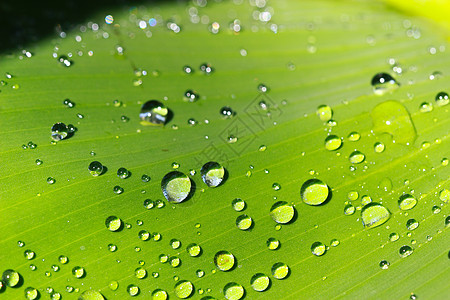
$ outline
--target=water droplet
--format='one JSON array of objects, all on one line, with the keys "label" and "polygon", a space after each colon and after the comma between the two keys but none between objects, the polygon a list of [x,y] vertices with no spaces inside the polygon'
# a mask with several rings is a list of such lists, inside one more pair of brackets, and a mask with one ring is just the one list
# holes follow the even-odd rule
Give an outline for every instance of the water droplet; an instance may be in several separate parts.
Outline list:
[{"label": "water droplet", "polygon": [[58,122],[53,125],[51,129],[52,133],[51,134],[52,139],[56,141],[59,141],[66,138],[68,135],[68,130],[67,126],[63,123]]},{"label": "water droplet", "polygon": [[150,100],[143,104],[139,116],[141,120],[141,125],[164,125],[167,119],[169,114],[169,110],[165,106],[165,105],[160,102],[156,100]]},{"label": "water droplet", "polygon": [[143,204],[146,209],[150,209],[154,208],[156,204],[155,203],[154,201],[150,199],[146,199]]},{"label": "water droplet", "polygon": [[243,298],[245,293],[245,290],[243,286],[239,284],[234,282],[229,282],[231,283],[226,284],[223,290],[223,293],[226,299],[231,300],[239,300]]},{"label": "water droplet", "polygon": [[121,167],[122,168],[119,168],[117,172],[117,176],[122,179],[126,179],[127,178],[130,176],[130,172],[125,168]]},{"label": "water droplet", "polygon": [[319,242],[314,242],[311,247],[311,253],[317,256],[322,256],[326,251],[327,250],[325,245],[323,243]]},{"label": "water droplet", "polygon": [[380,142],[376,142],[374,145],[374,150],[376,153],[380,153],[384,152],[385,148],[385,147],[384,143]]},{"label": "water droplet", "polygon": [[192,243],[187,246],[186,250],[191,257],[196,257],[200,255],[202,251],[201,247],[198,245],[194,243]]},{"label": "water droplet", "polygon": [[40,159],[36,159],[35,163],[37,164],[35,165],[40,165],[44,162]]},{"label": "water droplet", "polygon": [[[53,300],[60,300],[62,296],[61,295],[59,292],[53,292],[52,294],[51,292],[50,299]],[[82,299],[84,298],[79,297]]]},{"label": "water droplet", "polygon": [[17,272],[11,269],[8,269],[4,271],[2,275],[2,281],[9,287],[14,287],[19,283],[20,279],[20,274]]},{"label": "water droplet", "polygon": [[198,124],[198,121],[192,118],[189,118],[187,123],[189,124],[187,125],[194,126]]},{"label": "water droplet", "polygon": [[139,231],[138,235],[139,239],[141,239],[143,241],[147,241],[151,236],[151,234],[146,230],[143,230]]},{"label": "water droplet", "polygon": [[46,180],[48,184],[53,184],[57,181],[52,177],[48,177],[47,180]]},{"label": "water droplet", "polygon": [[428,102],[422,102],[419,107],[419,111],[422,113],[432,112],[431,111],[433,110],[433,106],[432,103]]},{"label": "water droplet", "polygon": [[236,226],[241,230],[247,230],[251,228],[253,224],[253,222],[252,218],[247,215],[244,214],[239,216],[236,219]]},{"label": "water droplet", "polygon": [[64,105],[69,108],[73,108],[75,105],[75,103],[69,99],[65,99],[63,102],[63,106]]},{"label": "water droplet", "polygon": [[40,294],[37,289],[36,289],[32,287],[28,287],[24,290],[25,294],[25,298],[29,300],[34,300],[39,298]]},{"label": "water droplet", "polygon": [[108,250],[112,252],[115,252],[117,250],[117,246],[114,244],[108,244]]},{"label": "water droplet", "polygon": [[444,157],[441,161],[441,165],[443,166],[447,166],[449,163],[449,159],[445,158]]},{"label": "water droplet", "polygon": [[390,75],[386,73],[377,73],[372,79],[371,83],[373,87],[374,93],[378,95],[382,95],[388,92],[390,92],[398,88],[399,85],[394,78]]},{"label": "water droplet", "polygon": [[349,200],[354,201],[358,199],[359,195],[360,194],[356,191],[350,191],[349,193],[348,191],[347,197]]},{"label": "water droplet", "polygon": [[144,268],[140,267],[135,269],[135,277],[139,279],[143,279],[147,276],[147,272]]},{"label": "water droplet", "polygon": [[435,205],[432,207],[432,212],[435,214],[437,214],[441,212],[441,208],[439,206]]},{"label": "water droplet", "polygon": [[193,73],[193,69],[189,66],[187,65],[186,64],[183,68],[184,73],[188,74],[192,74]]},{"label": "water droplet", "polygon": [[354,164],[358,164],[363,162],[365,160],[365,156],[362,152],[358,151],[354,151],[350,154],[349,159],[349,161]]},{"label": "water droplet", "polygon": [[93,290],[86,290],[88,291],[84,291],[79,297],[78,300],[103,300],[105,299],[101,293],[97,291]]},{"label": "water droplet", "polygon": [[259,84],[257,88],[259,92],[265,93],[268,92],[269,89],[268,88],[266,85],[261,83],[262,84]]},{"label": "water droplet", "polygon": [[91,162],[88,168],[89,171],[92,176],[97,176],[101,175],[104,169],[103,165],[99,162],[98,161],[94,161],[92,162]]},{"label": "water droplet", "polygon": [[161,263],[165,263],[167,262],[169,258],[168,255],[164,254],[160,254],[159,256],[159,260]]},{"label": "water droplet", "polygon": [[152,292],[152,300],[164,300],[168,299],[168,295],[167,292],[161,289],[157,289]]},{"label": "water droplet", "polygon": [[295,210],[293,206],[284,201],[279,201],[272,205],[272,206],[270,210],[270,215],[275,222],[282,224],[286,224],[293,220],[293,219],[295,215]]},{"label": "water droplet", "polygon": [[176,239],[171,239],[169,243],[171,244],[169,245],[173,248],[171,249],[179,249],[177,248],[181,247],[181,241],[180,241]]},{"label": "water droplet", "polygon": [[316,113],[319,117],[321,121],[325,122],[330,121],[333,115],[333,112],[330,106],[326,105],[322,105],[317,108]]},{"label": "water droplet", "polygon": [[351,204],[347,204],[344,208],[344,214],[347,215],[353,215],[355,211],[355,207]]},{"label": "water droplet", "polygon": [[273,183],[272,185],[272,189],[276,191],[280,190],[281,189],[281,185],[277,183]]},{"label": "water droplet", "polygon": [[225,170],[223,166],[216,162],[208,162],[203,165],[201,169],[201,173],[202,179],[207,186],[210,187],[215,187],[219,186],[222,182],[224,178],[225,174]]},{"label": "water droplet", "polygon": [[301,188],[300,193],[302,199],[306,204],[311,205],[319,205],[324,203],[328,199],[329,193],[329,189],[326,183],[318,179],[310,179],[303,183]]},{"label": "water droplet", "polygon": [[273,265],[271,269],[272,274],[275,279],[280,279],[278,280],[285,279],[289,274],[290,270],[288,266],[284,263],[282,262],[278,262]]},{"label": "water droplet", "polygon": [[187,90],[184,94],[184,99],[185,101],[194,102],[201,98],[200,97],[195,91],[191,90]]},{"label": "water droplet", "polygon": [[24,256],[26,259],[31,260],[35,258],[35,253],[34,251],[27,249],[29,250],[25,250],[24,252]]},{"label": "water droplet", "polygon": [[235,198],[232,202],[232,206],[234,210],[239,212],[244,210],[246,208],[246,204],[245,201],[239,198]]},{"label": "water droplet", "polygon": [[450,216],[447,216],[445,219],[445,225],[446,227],[450,226]]},{"label": "water droplet", "polygon": [[85,276],[85,270],[84,268],[79,266],[75,266],[72,270],[72,274],[77,278],[81,278]]},{"label": "water droplet", "polygon": [[194,288],[193,284],[189,281],[185,280],[181,280],[176,283],[174,288],[174,292],[177,297],[181,299],[185,299],[191,296],[195,289]]},{"label": "water droplet", "polygon": [[348,138],[349,141],[355,142],[359,140],[360,140],[360,134],[357,132],[354,131],[350,133],[347,138]]},{"label": "water droplet", "polygon": [[379,266],[381,269],[388,269],[390,265],[391,264],[387,261],[385,260],[381,260],[383,261],[380,261]]},{"label": "water droplet", "polygon": [[450,200],[450,190],[446,189],[444,189],[439,192],[439,199],[445,203],[448,203]]},{"label": "water droplet", "polygon": [[19,240],[17,243],[18,247],[24,247],[25,246],[25,242]]},{"label": "water droplet", "polygon": [[409,194],[405,194],[399,197],[398,203],[401,210],[408,210],[414,208],[417,203],[417,201],[414,196],[413,196]]},{"label": "water droplet", "polygon": [[329,135],[325,140],[325,148],[330,151],[336,150],[340,148],[342,145],[342,141],[338,136],[334,135]]},{"label": "water droplet", "polygon": [[332,239],[330,242],[330,245],[333,247],[335,247],[339,245],[340,243],[340,241],[336,239]]},{"label": "water droplet", "polygon": [[419,225],[419,222],[414,219],[410,219],[406,222],[406,226],[408,230],[412,230],[416,229]]},{"label": "water droplet", "polygon": [[416,131],[410,115],[404,105],[397,101],[389,100],[379,104],[372,110],[371,114],[374,132],[379,134],[386,133],[391,135],[396,143],[404,144],[408,145],[413,143],[416,138]]},{"label": "water droplet", "polygon": [[439,106],[443,106],[448,104],[450,100],[449,99],[449,95],[445,92],[440,92],[436,95],[435,100],[437,105]]},{"label": "water droplet", "polygon": [[225,118],[230,118],[234,116],[235,114],[235,113],[230,107],[226,106],[225,106],[221,108],[220,111],[221,116]]},{"label": "water droplet", "polygon": [[191,182],[188,176],[178,171],[172,171],[164,176],[161,182],[161,188],[164,195],[166,199],[170,202],[179,203],[185,200],[189,195],[191,191]]},{"label": "water droplet", "polygon": [[277,250],[280,246],[280,241],[277,239],[272,237],[270,238],[266,241],[266,246],[267,246],[269,250]]},{"label": "water droplet", "polygon": [[31,271],[33,271],[37,270],[37,268],[34,264],[30,264],[29,268],[30,268]]},{"label": "water droplet", "polygon": [[214,257],[214,262],[217,268],[222,271],[228,271],[232,269],[234,267],[235,263],[235,257],[229,252],[224,250],[216,253]]},{"label": "water droplet", "polygon": [[208,63],[204,63],[202,64],[201,64],[199,69],[200,69],[201,72],[208,75],[212,73],[214,71],[213,67],[209,64]]},{"label": "water droplet", "polygon": [[180,266],[181,262],[181,259],[179,257],[173,256],[169,258],[169,262],[172,267],[175,268],[179,266]]},{"label": "water droplet", "polygon": [[125,191],[124,190],[122,187],[119,186],[114,186],[113,188],[113,192],[116,194],[121,194]]},{"label": "water droplet", "polygon": [[106,218],[105,224],[108,230],[113,231],[117,231],[122,227],[122,223],[121,219],[115,216],[110,216]]},{"label": "water droplet", "polygon": [[372,202],[362,208],[361,213],[361,218],[364,226],[368,228],[373,228],[383,224],[384,223],[390,218],[390,212],[382,205],[378,203]]},{"label": "water droplet", "polygon": [[250,281],[250,283],[252,287],[255,291],[262,292],[268,289],[268,288],[270,284],[270,280],[268,276],[262,273],[258,273],[254,275],[253,275]]},{"label": "water droplet", "polygon": [[131,284],[127,286],[127,291],[130,296],[136,296],[138,295],[140,291],[139,287],[133,284]]},{"label": "water droplet", "polygon": [[404,258],[412,254],[413,252],[413,248],[407,245],[403,245],[405,246],[400,247],[399,251],[399,255],[403,258]]},{"label": "water droplet", "polygon": [[60,55],[57,59],[60,64],[65,67],[69,67],[74,63],[65,55]]}]

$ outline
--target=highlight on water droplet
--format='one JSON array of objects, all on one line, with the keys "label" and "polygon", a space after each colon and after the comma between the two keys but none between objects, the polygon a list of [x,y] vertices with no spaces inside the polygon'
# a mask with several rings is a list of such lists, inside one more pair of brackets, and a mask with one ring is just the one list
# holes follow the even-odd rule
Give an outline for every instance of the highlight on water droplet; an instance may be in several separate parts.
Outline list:
[{"label": "highlight on water droplet", "polygon": [[219,186],[222,182],[225,176],[225,170],[223,166],[216,162],[211,161],[204,164],[201,169],[201,173],[202,179],[207,186],[210,187],[215,187]]},{"label": "highlight on water droplet", "polygon": [[329,189],[326,183],[318,179],[310,179],[303,183],[300,192],[300,194],[303,201],[304,202],[309,205],[320,205],[327,201],[329,197],[330,193]]},{"label": "highlight on water droplet", "polygon": [[371,83],[372,87],[373,86],[374,93],[378,95],[384,95],[385,93],[393,91],[399,87],[399,85],[394,78],[390,75],[386,73],[378,73],[372,78]]},{"label": "highlight on water droplet", "polygon": [[181,280],[177,282],[174,287],[174,292],[177,297],[181,299],[185,299],[191,296],[194,291],[195,290],[193,285],[192,282],[185,280]]},{"label": "highlight on water droplet", "polygon": [[319,242],[314,242],[311,247],[311,252],[316,256],[322,256],[326,251],[327,250],[325,245],[323,243]]},{"label": "highlight on water droplet", "polygon": [[398,203],[401,210],[408,210],[414,208],[417,203],[417,201],[415,197],[409,194],[404,194],[399,198]]},{"label": "highlight on water droplet", "polygon": [[142,125],[159,125],[161,126],[165,124],[168,118],[169,114],[169,109],[165,105],[160,102],[156,100],[150,100],[143,104],[139,115]]},{"label": "highlight on water droplet", "polygon": [[285,263],[281,262],[277,262],[271,267],[271,271],[274,278],[277,279],[281,280],[287,278],[290,272],[290,268]]},{"label": "highlight on water droplet", "polygon": [[235,114],[235,113],[231,107],[225,106],[220,109],[220,113],[222,117],[228,119],[228,118],[232,118]]},{"label": "highlight on water droplet", "polygon": [[232,269],[234,267],[235,263],[235,259],[234,255],[229,252],[225,250],[224,250],[217,252],[214,257],[214,263],[219,270],[224,271],[228,271]]},{"label": "highlight on water droplet", "polygon": [[180,203],[187,199],[191,191],[191,181],[189,177],[183,173],[178,171],[172,171],[164,176],[161,182],[161,188],[164,195],[166,199],[170,202],[176,203]]},{"label": "highlight on water droplet", "polygon": [[388,209],[381,204],[374,202],[372,202],[362,208],[361,213],[361,218],[364,226],[368,228],[373,228],[381,225],[387,221],[390,217],[390,213]]},{"label": "highlight on water droplet", "polygon": [[226,284],[224,288],[223,289],[223,293],[226,299],[229,300],[239,300],[243,298],[245,294],[245,290],[243,286],[235,282],[229,282],[231,283]]},{"label": "highlight on water droplet", "polygon": [[394,142],[397,143],[409,145],[413,143],[417,136],[416,130],[409,113],[404,105],[397,101],[389,100],[381,103],[374,107],[371,112],[371,116],[373,124],[373,131],[377,134],[381,134],[386,133],[392,136]]},{"label": "highlight on water droplet", "polygon": [[275,203],[271,207],[270,211],[270,215],[275,222],[281,224],[286,224],[292,221],[295,215],[295,210],[293,206],[284,201],[279,201]]},{"label": "highlight on water droplet", "polygon": [[268,289],[268,288],[270,284],[270,278],[266,275],[262,273],[255,273],[251,278],[250,283],[252,287],[255,291],[262,292]]}]

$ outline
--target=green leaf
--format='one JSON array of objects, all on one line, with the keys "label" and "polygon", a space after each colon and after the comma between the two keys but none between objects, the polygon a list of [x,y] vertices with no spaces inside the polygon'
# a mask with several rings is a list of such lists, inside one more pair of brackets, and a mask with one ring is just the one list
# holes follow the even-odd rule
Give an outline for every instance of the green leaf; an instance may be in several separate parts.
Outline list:
[{"label": "green leaf", "polygon": [[[23,277],[18,286],[2,288],[2,295],[10,299],[23,298],[25,287],[35,287],[45,299],[50,288],[67,299],[77,299],[83,291],[96,290],[108,299],[125,299],[139,287],[141,299],[148,299],[155,290],[164,290],[172,298],[187,296],[193,287],[192,298],[224,298],[224,286],[236,297],[244,287],[246,299],[406,298],[413,294],[425,299],[442,299],[448,295],[448,243],[449,143],[448,104],[441,105],[434,99],[440,91],[448,92],[449,56],[445,36],[424,19],[405,15],[377,1],[272,1],[260,8],[253,5],[264,1],[228,1],[208,3],[205,7],[190,3],[158,3],[110,12],[106,9],[63,37],[55,36],[27,48],[33,55],[29,58],[20,51],[0,57],[3,72],[8,72],[0,91],[1,162],[0,183],[1,272],[12,268]],[[165,201],[160,180],[175,168],[190,177],[193,189],[189,198],[180,204]],[[172,112],[165,126],[143,126],[139,117],[142,104],[153,99],[160,101]],[[209,161],[217,161],[226,168],[225,180],[218,187],[208,187],[201,179],[200,168]],[[388,73],[398,81],[386,93],[375,93],[370,83],[375,74]],[[52,143],[51,128],[57,122],[74,125],[78,130],[65,139]],[[107,167],[100,176],[92,176],[87,167],[95,160]],[[332,121],[315,114],[321,104],[332,108]],[[182,99],[188,89],[200,95],[195,103]],[[132,173],[125,179],[117,177],[117,169],[124,167]],[[198,69],[203,62],[211,65],[214,71],[208,75]],[[220,111],[228,105],[235,114],[225,119]],[[69,67],[65,67],[56,59],[66,54]],[[66,97],[76,104],[71,109],[62,103]],[[103,18],[111,12],[114,22],[108,25]],[[184,65],[192,66],[193,74],[183,73]],[[112,192],[116,185],[124,189],[122,193]],[[156,26],[149,27],[149,18],[156,19]],[[182,196],[187,183],[177,187]],[[140,178],[144,173],[151,178],[148,182]],[[82,297],[98,297],[92,291]],[[215,170],[210,176],[223,174]]]}]

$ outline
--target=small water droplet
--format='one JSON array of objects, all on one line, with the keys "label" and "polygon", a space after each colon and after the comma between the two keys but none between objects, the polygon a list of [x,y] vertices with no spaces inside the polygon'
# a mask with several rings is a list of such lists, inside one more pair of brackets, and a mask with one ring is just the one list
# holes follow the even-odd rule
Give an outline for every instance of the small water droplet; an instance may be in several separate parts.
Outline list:
[{"label": "small water droplet", "polygon": [[116,194],[121,194],[125,191],[124,190],[122,187],[119,186],[114,186],[113,188],[113,192]]},{"label": "small water droplet", "polygon": [[412,230],[416,229],[419,225],[419,222],[414,219],[410,219],[406,222],[406,226],[408,230]]},{"label": "small water droplet", "polygon": [[405,194],[399,197],[398,203],[401,210],[409,210],[413,208],[414,208],[417,203],[417,201],[415,197],[409,194]]},{"label": "small water droplet", "polygon": [[428,102],[422,102],[419,107],[419,111],[422,113],[432,112],[431,111],[433,110],[433,106],[432,103]]},{"label": "small water droplet", "polygon": [[444,189],[439,192],[439,198],[442,202],[447,203],[450,201],[450,190],[446,189]]},{"label": "small water droplet", "polygon": [[147,272],[144,268],[140,267],[135,269],[135,277],[139,279],[143,279],[147,277]]},{"label": "small water droplet", "polygon": [[227,106],[225,106],[220,109],[220,113],[223,118],[232,118],[235,114],[236,113],[232,110],[233,109]]},{"label": "small water droplet", "polygon": [[279,201],[272,205],[272,206],[270,210],[270,215],[275,222],[281,224],[286,224],[292,221],[295,215],[295,210],[293,206],[284,201]]},{"label": "small water droplet", "polygon": [[344,214],[347,215],[353,215],[355,211],[355,207],[351,204],[347,204],[344,208]]},{"label": "small water droplet", "polygon": [[136,296],[138,295],[140,291],[139,287],[133,284],[131,284],[127,286],[127,291],[130,296]]},{"label": "small water droplet", "polygon": [[325,245],[323,243],[319,242],[314,242],[311,247],[311,253],[317,256],[322,256],[326,251],[327,250]]},{"label": "small water droplet", "polygon": [[216,162],[208,162],[203,165],[201,169],[201,173],[202,179],[207,186],[210,187],[215,187],[219,186],[222,182],[225,176],[225,170],[223,166]]},{"label": "small water droplet", "polygon": [[374,145],[374,150],[376,153],[380,153],[384,152],[385,148],[385,147],[384,143],[380,142],[376,142]]},{"label": "small water droplet", "polygon": [[357,132],[354,131],[350,133],[347,138],[348,138],[349,141],[355,142],[360,140],[360,134]]},{"label": "small water droplet", "polygon": [[252,218],[247,215],[244,214],[239,216],[236,219],[236,226],[241,230],[247,230],[251,228],[253,224],[253,222]]},{"label": "small water droplet", "polygon": [[232,202],[232,206],[234,210],[239,212],[244,210],[246,208],[246,204],[245,201],[239,198],[235,198]]},{"label": "small water droplet", "polygon": [[64,123],[58,122],[53,125],[51,129],[51,136],[53,140],[58,141],[65,139],[68,135],[68,129],[66,125]]},{"label": "small water droplet", "polygon": [[38,290],[32,287],[28,287],[24,290],[25,294],[25,298],[28,300],[34,300],[39,298],[40,296],[40,294]]},{"label": "small water droplet", "polygon": [[115,216],[110,216],[106,218],[105,224],[108,230],[113,231],[117,231],[122,227],[122,223],[121,219]]},{"label": "small water droplet", "polygon": [[169,261],[170,265],[174,268],[177,268],[181,263],[181,259],[179,257],[175,256],[171,256],[170,258],[169,256]]},{"label": "small water droplet", "polygon": [[181,299],[185,299],[191,296],[195,290],[194,286],[193,286],[192,282],[185,280],[181,280],[176,283],[174,287],[174,292],[177,297]]},{"label": "small water droplet", "polygon": [[188,74],[192,74],[193,73],[193,69],[189,66],[187,65],[186,64],[183,68],[184,73]]},{"label": "small water droplet", "polygon": [[342,145],[342,141],[338,136],[334,135],[329,135],[325,140],[325,148],[330,151],[333,151],[339,149]]},{"label": "small water droplet", "polygon": [[142,125],[164,125],[168,117],[169,113],[169,109],[165,105],[160,102],[156,100],[150,100],[143,104],[139,115]]},{"label": "small water droplet", "polygon": [[195,257],[199,256],[201,254],[202,250],[200,246],[194,243],[192,243],[187,246],[186,250],[190,256]]},{"label": "small water droplet", "polygon": [[349,161],[354,164],[358,164],[363,162],[365,159],[365,155],[361,152],[356,150],[351,153],[349,157]]},{"label": "small water droplet", "polygon": [[117,172],[117,176],[122,179],[126,179],[127,178],[130,176],[130,172],[125,168],[121,167],[122,168],[119,168]]},{"label": "small water droplet", "polygon": [[77,278],[79,279],[85,276],[85,270],[84,268],[79,266],[75,266],[72,270],[72,274]]},{"label": "small water droplet", "polygon": [[449,99],[449,95],[445,92],[440,92],[436,95],[435,100],[437,105],[440,106],[444,106],[448,104],[450,100]]},{"label": "small water droplet", "polygon": [[139,239],[141,239],[143,241],[148,241],[151,236],[151,234],[146,230],[143,230],[139,231],[138,235]]},{"label": "small water droplet", "polygon": [[330,241],[330,245],[333,247],[335,247],[339,245],[340,243],[341,242],[337,239],[333,239]]},{"label": "small water droplet", "polygon": [[206,63],[202,63],[204,64],[201,64],[199,69],[200,69],[201,72],[208,75],[212,73],[213,73],[214,69],[213,68],[210,64]]},{"label": "small water droplet", "polygon": [[73,108],[75,105],[75,103],[69,99],[65,99],[64,101],[63,99],[63,105],[64,105],[69,108]]},{"label": "small water droplet", "polygon": [[47,180],[46,180],[48,184],[53,184],[57,181],[52,177],[48,177]]},{"label": "small water droplet", "polygon": [[191,90],[187,90],[184,94],[183,100],[191,102],[196,102],[199,98],[200,100],[200,95],[198,95],[195,91]]},{"label": "small water droplet", "polygon": [[319,117],[321,121],[325,122],[330,121],[333,115],[333,112],[330,106],[326,105],[322,105],[317,108],[316,113]]},{"label": "small water droplet", "polygon": [[382,260],[381,262],[380,260],[379,266],[381,269],[385,269],[384,270],[389,268],[390,264],[388,261],[384,260]]},{"label": "small water droplet", "polygon": [[399,255],[403,258],[404,258],[412,254],[413,252],[413,248],[407,245],[403,245],[405,246],[400,247],[399,251]]},{"label": "small water droplet", "polygon": [[2,275],[2,281],[9,287],[15,287],[18,283],[19,285],[20,277],[21,277],[19,273],[11,269],[8,269],[4,271]]},{"label": "small water droplet", "polygon": [[94,161],[92,162],[91,162],[88,168],[89,171],[91,175],[95,177],[101,175],[104,169],[103,165],[99,162],[98,161]]},{"label": "small water droplet", "polygon": [[272,237],[270,238],[266,241],[266,245],[269,250],[277,250],[280,246],[280,241],[277,239]]},{"label": "small water droplet", "polygon": [[268,288],[270,284],[270,280],[268,276],[262,273],[255,273],[251,278],[250,283],[252,287],[255,291],[262,292],[268,289]]},{"label": "small water droplet", "polygon": [[27,249],[29,250],[25,250],[24,252],[24,256],[26,259],[31,260],[35,258],[35,253],[34,251]]},{"label": "small water droplet", "polygon": [[435,205],[432,207],[432,212],[435,214],[437,214],[441,212],[441,208],[439,206]]},{"label": "small water droplet", "polygon": [[168,299],[168,295],[167,292],[161,289],[157,289],[153,291],[151,295],[152,295],[152,300],[164,300]]},{"label": "small water droplet", "polygon": [[144,173],[141,177],[142,182],[149,182],[151,178],[149,178],[151,177],[145,174]]},{"label": "small water droplet", "polygon": [[279,279],[280,280],[284,279],[289,275],[290,271],[289,266],[282,262],[278,262],[273,265],[271,269],[272,274],[275,279]]}]

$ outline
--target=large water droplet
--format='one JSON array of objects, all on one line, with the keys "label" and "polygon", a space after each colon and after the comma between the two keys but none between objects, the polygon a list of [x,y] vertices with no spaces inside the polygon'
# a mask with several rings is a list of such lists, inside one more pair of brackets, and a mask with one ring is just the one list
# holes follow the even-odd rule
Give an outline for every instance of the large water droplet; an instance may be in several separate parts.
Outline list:
[{"label": "large water droplet", "polygon": [[101,163],[97,161],[92,161],[94,162],[91,162],[88,168],[89,171],[92,176],[97,176],[101,175],[104,169],[102,164]]},{"label": "large water droplet", "polygon": [[325,148],[330,151],[336,150],[340,148],[342,144],[342,141],[338,136],[334,135],[329,135],[325,140]]},{"label": "large water droplet", "polygon": [[140,291],[139,287],[133,284],[131,284],[127,286],[127,291],[130,296],[136,296],[138,295]]},{"label": "large water droplet", "polygon": [[25,294],[25,298],[28,300],[33,300],[38,299],[40,295],[39,291],[35,288],[31,287],[28,287],[24,290]]},{"label": "large water droplet", "polygon": [[202,251],[201,247],[198,245],[194,243],[192,243],[188,245],[186,249],[189,255],[193,257],[196,257],[200,255]]},{"label": "large water droplet", "polygon": [[245,293],[245,290],[242,285],[239,284],[234,282],[229,282],[231,283],[226,284],[223,290],[224,295],[226,299],[231,300],[238,300],[242,299]]},{"label": "large water droplet", "polygon": [[93,290],[86,290],[88,291],[84,291],[79,297],[78,300],[103,300],[105,299],[101,293],[97,291]]},{"label": "large water droplet", "polygon": [[326,247],[323,243],[319,242],[314,242],[311,247],[311,253],[317,256],[322,256],[326,251]]},{"label": "large water droplet", "polygon": [[193,284],[189,281],[185,280],[180,280],[182,281],[179,281],[175,284],[174,291],[175,294],[178,298],[183,299],[187,298],[193,294],[194,288]]},{"label": "large water droplet", "polygon": [[450,190],[446,189],[444,189],[439,192],[439,198],[442,202],[447,203],[450,201]]},{"label": "large water droplet", "polygon": [[52,139],[56,141],[59,141],[66,138],[68,135],[68,129],[66,125],[64,123],[58,122],[53,125],[51,129],[52,133],[51,134]]},{"label": "large water droplet", "polygon": [[141,125],[164,125],[168,117],[169,111],[165,106],[165,105],[160,102],[156,100],[150,100],[143,104],[139,116],[141,120]]},{"label": "large water droplet", "polygon": [[18,284],[20,280],[20,276],[19,273],[11,269],[8,269],[4,271],[2,275],[2,281],[9,287],[14,287]]},{"label": "large water droplet", "polygon": [[139,279],[143,279],[146,278],[147,274],[147,272],[144,268],[140,267],[135,269],[135,277]]},{"label": "large water droplet", "polygon": [[273,265],[271,269],[272,274],[275,279],[280,279],[278,280],[285,279],[289,274],[290,270],[288,266],[284,263],[282,262],[278,262]]},{"label": "large water droplet", "polygon": [[219,186],[222,182],[224,178],[225,174],[225,170],[223,166],[216,162],[207,162],[202,166],[201,171],[202,180],[209,186],[207,187],[215,187]]},{"label": "large water droplet", "polygon": [[372,79],[371,83],[373,87],[374,93],[378,95],[382,95],[386,93],[394,90],[398,88],[399,85],[394,78],[390,75],[386,73],[377,73]]},{"label": "large water droplet", "polygon": [[439,106],[443,106],[448,104],[450,100],[449,99],[449,95],[445,92],[440,92],[436,95],[435,100],[437,105]]},{"label": "large water droplet", "polygon": [[388,269],[390,264],[388,261],[384,260],[380,261],[379,265],[381,269]]},{"label": "large water droplet", "polygon": [[398,101],[390,100],[381,103],[374,107],[371,114],[374,132],[380,134],[385,133],[390,134],[395,142],[408,145],[414,142],[417,136],[415,128],[410,115],[406,108]]},{"label": "large water droplet", "polygon": [[406,222],[406,226],[408,230],[412,230],[416,229],[419,225],[419,222],[414,219],[410,219]]},{"label": "large water droplet", "polygon": [[235,114],[236,113],[232,110],[233,109],[227,106],[225,106],[221,108],[220,111],[221,116],[225,118],[230,118],[234,116]]},{"label": "large water droplet", "polygon": [[333,115],[333,112],[330,106],[326,105],[322,105],[317,108],[316,113],[319,117],[321,121],[325,122],[330,121]]},{"label": "large water droplet", "polygon": [[229,252],[224,250],[216,253],[214,257],[214,262],[217,268],[222,271],[227,271],[231,270],[234,266],[235,264],[235,260],[234,255]]},{"label": "large water droplet", "polygon": [[106,227],[111,231],[116,231],[120,229],[122,225],[122,223],[121,219],[115,216],[110,216],[106,219],[105,223]]},{"label": "large water droplet", "polygon": [[318,179],[310,179],[303,183],[301,188],[300,193],[302,199],[306,204],[311,205],[319,205],[324,203],[328,199],[329,193],[329,189],[326,183]]},{"label": "large water droplet", "polygon": [[409,194],[405,194],[399,197],[398,203],[401,210],[408,210],[414,208],[417,203],[417,201],[415,197]]},{"label": "large water droplet", "polygon": [[164,176],[161,182],[161,188],[164,195],[167,200],[171,202],[178,203],[182,202],[188,197],[191,191],[191,182],[189,177],[183,173],[176,171],[172,171]]},{"label": "large water droplet", "polygon": [[365,160],[365,156],[362,152],[358,151],[354,151],[350,154],[349,159],[349,161],[353,164],[357,164],[361,163]]},{"label": "large water droplet", "polygon": [[126,179],[127,178],[130,176],[130,172],[125,168],[121,167],[122,168],[119,168],[117,172],[117,176],[122,179]]},{"label": "large water droplet", "polygon": [[79,266],[75,266],[74,268],[73,266],[72,273],[75,277],[79,279],[84,277],[85,275],[85,270],[84,268]]},{"label": "large water droplet", "polygon": [[270,215],[274,221],[281,224],[285,224],[290,222],[294,218],[295,214],[295,210],[293,206],[284,201],[279,201],[275,203],[271,207],[270,211]]},{"label": "large water droplet", "polygon": [[373,228],[383,224],[384,223],[390,218],[390,212],[382,205],[378,203],[372,202],[362,208],[361,213],[361,218],[364,226],[368,228]]},{"label": "large water droplet", "polygon": [[399,255],[403,258],[404,258],[412,254],[413,252],[413,248],[407,245],[403,245],[405,246],[400,247],[399,251]]},{"label": "large water droplet", "polygon": [[247,230],[251,228],[253,224],[253,222],[252,218],[247,215],[244,214],[239,216],[236,219],[236,226],[241,230]]},{"label": "large water droplet", "polygon": [[153,291],[151,295],[152,295],[152,300],[164,300],[168,299],[168,295],[167,292],[161,289],[157,289]]},{"label": "large water droplet", "polygon": [[232,206],[234,210],[239,212],[244,210],[246,208],[246,204],[245,201],[239,198],[235,198],[232,202]]},{"label": "large water droplet", "polygon": [[262,273],[258,273],[254,275],[253,275],[250,281],[250,283],[252,287],[255,291],[261,292],[267,290],[270,284],[270,280],[268,276]]}]

